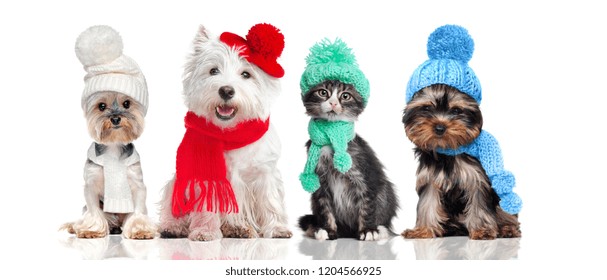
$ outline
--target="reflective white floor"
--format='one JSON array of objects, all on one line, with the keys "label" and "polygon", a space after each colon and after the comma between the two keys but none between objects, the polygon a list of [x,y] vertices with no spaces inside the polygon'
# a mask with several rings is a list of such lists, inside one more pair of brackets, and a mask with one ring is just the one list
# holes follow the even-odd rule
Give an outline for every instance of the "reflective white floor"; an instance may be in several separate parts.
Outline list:
[{"label": "reflective white floor", "polygon": [[119,235],[112,235],[104,238],[94,239],[79,239],[67,234],[60,236],[58,241],[68,253],[78,258],[94,260],[111,259],[195,260],[292,260],[296,259],[305,260],[389,260],[406,259],[429,260],[502,260],[518,259],[518,255],[521,239],[500,239],[488,241],[470,240],[466,237],[454,237],[419,240],[406,240],[400,236],[395,236],[387,240],[372,242],[365,242],[352,239],[340,239],[332,241],[319,241],[303,237],[300,232],[296,232],[294,237],[290,239],[224,239],[208,242],[196,242],[185,239],[128,240]]}]

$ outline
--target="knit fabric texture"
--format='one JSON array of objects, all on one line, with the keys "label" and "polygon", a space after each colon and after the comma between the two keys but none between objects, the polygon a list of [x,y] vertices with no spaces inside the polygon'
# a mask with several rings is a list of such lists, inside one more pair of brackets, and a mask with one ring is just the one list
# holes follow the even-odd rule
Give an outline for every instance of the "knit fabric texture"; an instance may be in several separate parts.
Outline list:
[{"label": "knit fabric texture", "polygon": [[479,160],[491,182],[492,187],[500,198],[500,207],[509,214],[518,214],[522,207],[522,199],[512,190],[515,186],[515,179],[512,173],[504,169],[502,154],[498,141],[489,133],[484,130],[482,130],[478,137],[470,144],[453,149],[437,149],[437,153],[453,156],[465,153]]},{"label": "knit fabric texture", "polygon": [[87,99],[95,93],[108,91],[121,93],[131,97],[142,105],[144,116],[147,112],[148,106],[148,92],[145,78],[137,63],[131,58],[122,53],[123,47],[122,39],[117,31],[108,26],[102,25],[90,27],[81,33],[77,39],[75,49],[76,54],[87,73],[84,79],[85,86],[82,93],[81,104],[83,110],[87,112],[86,103]]},{"label": "knit fabric texture", "polygon": [[130,185],[128,183],[127,171],[128,167],[140,161],[139,153],[133,148],[132,154],[125,158],[120,158],[120,156],[112,153],[104,153],[98,156],[95,147],[94,141],[88,150],[87,155],[88,159],[94,163],[103,167],[104,185],[103,212],[112,213],[133,213],[134,207]]},{"label": "knit fabric texture", "polygon": [[308,150],[308,158],[303,172],[299,178],[304,189],[311,193],[317,190],[320,186],[320,181],[316,172],[316,168],[321,155],[321,149],[325,146],[330,146],[333,151],[333,163],[335,168],[342,173],[349,171],[352,166],[352,157],[347,153],[348,143],[355,138],[354,122],[338,121],[329,121],[322,119],[312,119],[309,123],[308,128],[311,144]]},{"label": "knit fabric texture", "polygon": [[198,116],[192,112],[188,112],[185,118],[186,131],[182,141],[177,151],[175,180],[172,198],[172,213],[176,218],[194,211],[201,212],[205,203],[207,212],[238,213],[238,205],[230,182],[227,178],[227,169],[224,154],[227,151],[244,147],[260,139],[267,131],[269,127],[269,117],[266,121],[258,120],[253,120],[240,123],[232,128],[224,129],[216,126],[206,119]]},{"label": "knit fabric texture", "polygon": [[436,29],[429,37],[427,45],[427,52],[429,59],[420,65],[411,76],[406,89],[406,103],[412,100],[414,94],[425,87],[436,84],[444,84],[454,87],[460,91],[467,94],[476,100],[480,104],[482,97],[482,92],[480,83],[474,72],[468,65],[474,51],[474,42],[466,29],[460,26],[454,25],[445,25]]},{"label": "knit fabric texture", "polygon": [[344,83],[353,85],[362,97],[364,107],[368,103],[370,92],[369,82],[359,67],[355,57],[351,50],[342,40],[338,38],[333,42],[326,38],[310,47],[310,53],[306,58],[307,65],[302,75],[300,82],[301,94],[304,95],[313,87],[327,80],[338,80]]},{"label": "knit fabric texture", "polygon": [[285,45],[284,36],[278,28],[270,24],[263,23],[252,26],[245,38],[233,33],[225,32],[220,35],[220,41],[231,47],[236,48],[240,50],[240,55],[252,64],[256,65],[269,75],[278,78],[284,77],[284,70],[277,60],[281,55]]}]

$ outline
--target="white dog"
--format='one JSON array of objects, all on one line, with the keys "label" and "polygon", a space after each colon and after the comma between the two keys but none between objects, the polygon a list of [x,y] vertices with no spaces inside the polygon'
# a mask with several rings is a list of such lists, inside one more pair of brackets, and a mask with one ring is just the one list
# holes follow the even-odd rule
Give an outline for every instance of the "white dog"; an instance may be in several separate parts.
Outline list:
[{"label": "white dog", "polygon": [[289,238],[293,235],[287,227],[287,217],[285,212],[283,183],[277,165],[281,149],[278,135],[269,123],[271,105],[280,93],[280,79],[284,74],[284,70],[276,61],[284,47],[284,37],[274,26],[267,24],[257,24],[250,29],[246,39],[232,33],[225,32],[218,37],[210,37],[208,31],[201,25],[194,41],[194,49],[187,63],[183,80],[185,103],[189,111],[185,119],[186,132],[177,152],[176,176],[164,187],[164,195],[160,203],[160,233],[162,238],[178,238],[187,237],[191,240],[206,241],[227,237],[244,238]]},{"label": "white dog", "polygon": [[148,106],[148,94],[145,79],[136,62],[129,57],[122,54],[123,45],[120,35],[109,26],[91,26],[78,37],[75,50],[87,73],[82,98],[82,106],[87,121],[89,134],[95,141],[89,148],[84,170],[85,185],[84,194],[86,204],[82,219],[72,223],[63,224],[62,228],[80,238],[99,238],[110,234],[122,233],[126,238],[139,239],[153,239],[157,231],[156,226],[147,216],[146,193],[139,156],[132,142],[140,136],[144,127],[144,119]]}]

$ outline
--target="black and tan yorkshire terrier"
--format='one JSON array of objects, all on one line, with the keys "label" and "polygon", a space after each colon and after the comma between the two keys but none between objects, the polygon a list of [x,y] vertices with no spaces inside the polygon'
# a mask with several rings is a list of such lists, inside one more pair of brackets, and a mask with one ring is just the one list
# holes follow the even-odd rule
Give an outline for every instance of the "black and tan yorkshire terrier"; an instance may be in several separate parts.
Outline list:
[{"label": "black and tan yorkshire terrier", "polygon": [[483,119],[479,105],[482,97],[480,83],[468,63],[472,56],[475,44],[465,28],[453,25],[445,25],[437,29],[430,35],[427,46],[429,59],[417,68],[410,79],[407,89],[406,104],[402,120],[407,136],[415,145],[415,154],[419,161],[417,172],[416,190],[419,196],[415,229],[406,229],[402,234],[406,238],[429,238],[451,236],[468,236],[472,239],[516,238],[521,236],[518,215],[522,205],[521,199],[511,190],[514,186],[514,176],[503,168],[502,156],[499,145],[493,136],[482,129]]},{"label": "black and tan yorkshire terrier", "polygon": [[90,135],[94,141],[89,148],[84,169],[84,195],[86,204],[82,218],[75,222],[65,224],[61,227],[79,238],[100,238],[110,234],[122,233],[124,237],[134,239],[153,239],[157,231],[156,225],[148,218],[146,204],[146,193],[139,156],[132,142],[141,136],[144,126],[144,119],[148,105],[148,95],[145,79],[136,62],[122,53],[123,46],[121,36],[109,26],[92,26],[84,31],[77,39],[75,51],[87,72],[82,98],[82,106]]}]

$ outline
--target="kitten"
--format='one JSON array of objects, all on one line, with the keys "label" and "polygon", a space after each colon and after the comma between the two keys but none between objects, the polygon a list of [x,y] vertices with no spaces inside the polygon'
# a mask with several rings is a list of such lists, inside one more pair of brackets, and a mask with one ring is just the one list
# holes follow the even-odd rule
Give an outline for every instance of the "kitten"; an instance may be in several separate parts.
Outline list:
[{"label": "kitten", "polygon": [[[333,161],[333,151],[330,146],[324,146],[321,150],[321,156],[315,171],[320,180],[320,188],[313,193],[311,199],[311,206],[313,214],[304,216],[299,219],[299,225],[307,236],[320,240],[343,238],[356,238],[360,240],[373,240],[386,239],[391,233],[391,222],[398,208],[398,203],[393,184],[387,179],[382,165],[371,148],[363,138],[356,134],[353,139],[348,143],[347,152],[352,158],[352,166],[347,172],[341,173],[335,167]],[[312,87],[302,98],[307,114],[314,119],[333,121],[355,122],[364,109],[363,99],[353,86],[336,80],[329,80]],[[306,145],[309,153],[311,140]]]}]

